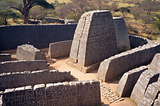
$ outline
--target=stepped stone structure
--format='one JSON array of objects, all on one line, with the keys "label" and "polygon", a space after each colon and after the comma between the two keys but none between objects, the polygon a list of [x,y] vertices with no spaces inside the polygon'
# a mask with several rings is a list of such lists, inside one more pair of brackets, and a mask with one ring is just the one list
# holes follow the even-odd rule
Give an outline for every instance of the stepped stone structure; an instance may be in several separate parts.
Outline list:
[{"label": "stepped stone structure", "polygon": [[16,58],[19,60],[46,60],[45,54],[38,49],[31,45],[25,44],[26,45],[22,45],[17,47]]},{"label": "stepped stone structure", "polygon": [[74,64],[79,64],[80,67],[84,67],[89,66],[102,61],[103,60],[118,53],[117,49],[117,45],[115,29],[113,19],[111,14],[110,11],[106,10],[95,10],[97,11],[92,11],[84,13],[81,17],[78,23],[74,36],[71,48],[69,59],[69,61],[73,63]]},{"label": "stepped stone structure", "polygon": [[140,47],[130,50],[121,53],[104,60],[103,63],[102,61],[98,70],[98,75],[99,79],[103,81],[107,81],[117,76],[137,67],[139,67],[143,65],[149,64],[152,60],[154,56],[156,53],[160,53],[160,43],[156,42],[154,43],[149,43]]},{"label": "stepped stone structure", "polygon": [[138,104],[139,104],[143,97],[145,93],[147,88],[149,85],[150,84],[154,83],[152,82],[157,82],[158,81],[159,73],[156,72],[151,70],[147,70],[143,72],[139,78],[133,89],[132,93],[131,94],[131,98]]},{"label": "stepped stone structure", "polygon": [[69,56],[72,42],[72,40],[66,40],[68,41],[63,41],[52,43],[49,44],[49,48],[48,55],[50,58],[57,58],[62,57]]},{"label": "stepped stone structure", "polygon": [[137,81],[142,72],[143,72],[148,69],[147,66],[141,66],[141,67],[134,69],[125,73],[124,73],[119,82],[117,88],[117,94],[118,92],[119,96],[124,97],[130,97],[130,96],[135,84],[136,84]]},{"label": "stepped stone structure", "polygon": [[2,100],[3,106],[65,106],[100,106],[101,104],[100,86],[100,82],[97,80],[86,80],[84,81],[69,82],[57,83],[50,83],[45,86],[44,84],[39,84],[34,86],[34,88],[33,90],[31,86],[27,86],[14,89],[6,89],[2,96]]},{"label": "stepped stone structure", "polygon": [[45,69],[47,68],[46,64],[47,66],[47,61],[45,60],[34,60],[30,61],[26,60],[20,60],[18,61],[10,61],[0,62],[0,74],[3,73],[9,73],[18,72],[29,71],[33,71]]},{"label": "stepped stone structure", "polygon": [[1,54],[0,55],[0,62],[9,61],[11,61],[11,54],[9,53],[3,53]]},{"label": "stepped stone structure", "polygon": [[160,95],[160,82],[156,82],[151,84],[148,86],[148,87],[144,96],[138,105],[139,106],[153,106],[155,99],[159,99],[157,97],[159,93]]},{"label": "stepped stone structure", "polygon": [[160,72],[160,53],[157,53],[154,57],[151,63],[148,67],[150,70],[157,71],[159,74]]},{"label": "stepped stone structure", "polygon": [[121,52],[128,50],[130,50],[131,46],[130,48],[130,43],[128,34],[126,25],[124,19],[121,17],[113,17],[115,27],[116,33],[116,37],[117,41],[118,51]]}]

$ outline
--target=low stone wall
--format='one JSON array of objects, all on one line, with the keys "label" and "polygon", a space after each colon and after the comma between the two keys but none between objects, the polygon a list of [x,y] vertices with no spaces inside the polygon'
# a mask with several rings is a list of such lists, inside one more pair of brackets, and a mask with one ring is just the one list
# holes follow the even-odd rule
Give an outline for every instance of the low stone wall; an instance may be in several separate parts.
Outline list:
[{"label": "low stone wall", "polygon": [[124,97],[130,97],[130,96],[135,84],[136,84],[137,81],[142,72],[143,72],[148,69],[147,66],[141,66],[141,67],[134,69],[125,73],[124,73],[119,82],[117,88],[117,94],[118,92],[119,96]]},{"label": "low stone wall", "polygon": [[0,54],[0,62],[9,61],[11,61],[11,54],[7,53],[2,53],[4,54]]},{"label": "low stone wall", "polygon": [[21,72],[11,73],[13,74],[9,73],[4,73],[0,75],[0,87],[2,90],[5,89],[14,88],[30,85],[43,84],[41,83],[45,84],[50,83],[54,83],[66,81],[70,81],[72,78],[71,74],[70,76],[70,71],[59,72],[58,70],[40,70],[38,71],[32,71],[31,73],[27,71],[25,72]]},{"label": "low stone wall", "polygon": [[46,60],[45,54],[38,49],[36,48],[32,45],[25,44],[17,47],[16,58],[19,60]]},{"label": "low stone wall", "polygon": [[62,41],[49,44],[49,48],[48,55],[50,58],[57,58],[62,57],[69,56],[72,42],[72,40],[68,40],[66,41]]},{"label": "low stone wall", "polygon": [[34,91],[31,87],[31,86],[24,87],[13,89],[8,89],[3,93],[2,102],[3,104],[1,105],[10,106],[25,106],[65,106],[100,106],[101,101],[100,90],[100,82],[97,80],[90,80],[86,81],[79,81],[75,82],[53,83],[48,84],[47,83],[46,88],[44,84],[35,85],[34,87]]},{"label": "low stone wall", "polygon": [[152,105],[156,103],[154,103],[157,98],[158,100],[158,95],[160,92],[160,82],[156,82],[151,84],[148,86],[148,87],[144,96],[138,105],[139,106],[154,106]]},{"label": "low stone wall", "polygon": [[156,53],[160,53],[160,43],[156,43],[158,42],[154,43],[149,43],[141,47],[136,48],[122,53],[116,55],[104,60],[103,63],[102,61],[98,70],[98,75],[100,80],[107,81],[113,78],[130,70],[137,67],[148,64],[152,61],[153,58]]},{"label": "low stone wall", "polygon": [[46,69],[46,67],[47,61],[45,60],[33,60],[35,61],[31,60],[33,61],[23,60],[19,60],[21,61],[10,61],[0,62],[0,73],[8,73],[17,72],[30,71],[34,71],[39,70]]},{"label": "low stone wall", "polygon": [[147,39],[135,36],[131,36],[131,34],[129,37],[131,49],[141,46],[142,46],[148,43]]},{"label": "low stone wall", "polygon": [[131,97],[138,105],[142,99],[143,98],[147,88],[148,88],[149,84],[152,84],[153,82],[157,82],[159,77],[159,74],[155,71],[147,70],[143,72],[139,78],[133,89],[131,95]]}]

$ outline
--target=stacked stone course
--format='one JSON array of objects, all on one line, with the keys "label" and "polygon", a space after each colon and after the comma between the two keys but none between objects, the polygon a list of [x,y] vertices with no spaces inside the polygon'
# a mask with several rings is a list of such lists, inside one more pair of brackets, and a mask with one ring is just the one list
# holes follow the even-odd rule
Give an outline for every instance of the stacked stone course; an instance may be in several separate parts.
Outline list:
[{"label": "stacked stone course", "polygon": [[46,68],[47,61],[45,60],[34,60],[30,61],[26,60],[21,60],[19,61],[9,61],[1,62],[0,65],[0,73],[8,73],[17,72],[30,71],[34,71],[43,69],[47,69]]},{"label": "stacked stone course", "polygon": [[11,61],[11,54],[9,53],[3,53],[1,54],[0,55],[0,62],[9,61]]},{"label": "stacked stone course", "polygon": [[43,83],[45,84],[50,83],[54,83],[66,81],[71,81],[72,77],[70,74],[70,71],[66,71],[60,72],[57,70],[49,70],[45,69],[47,70],[41,70],[29,72],[28,71],[24,72],[20,72],[12,73],[13,74],[9,73],[4,73],[0,75],[0,87],[2,90],[12,88],[20,87],[30,85],[34,86],[34,85]]},{"label": "stacked stone course", "polygon": [[3,105],[8,106],[12,105],[19,106],[61,106],[100,106],[101,101],[100,92],[100,82],[97,80],[90,80],[86,81],[80,81],[72,82],[54,83],[50,83],[45,86],[44,84],[39,84],[34,86],[34,89],[31,88],[31,86],[29,86],[13,89],[7,89],[3,94],[2,101],[3,99]]},{"label": "stacked stone course", "polygon": [[25,44],[17,47],[16,58],[19,60],[46,60],[45,54],[38,49],[36,48],[32,45]]},{"label": "stacked stone course", "polygon": [[160,43],[156,42],[157,43],[149,43],[141,47],[136,48],[122,53],[116,55],[104,60],[103,63],[102,61],[98,70],[98,75],[99,79],[103,81],[107,81],[121,74],[125,73],[125,72],[140,66],[148,64],[151,62],[153,58],[156,53],[160,53]]},{"label": "stacked stone course", "polygon": [[69,41],[63,41],[52,43],[49,44],[49,48],[48,55],[50,58],[57,58],[62,57],[69,56],[71,46],[72,42],[72,40],[67,40]]}]

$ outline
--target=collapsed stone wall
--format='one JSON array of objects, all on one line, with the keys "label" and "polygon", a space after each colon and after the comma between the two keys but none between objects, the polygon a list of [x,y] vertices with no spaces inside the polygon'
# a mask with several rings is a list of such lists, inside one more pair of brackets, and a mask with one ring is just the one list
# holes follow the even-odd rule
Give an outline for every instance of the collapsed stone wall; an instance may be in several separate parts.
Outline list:
[{"label": "collapsed stone wall", "polygon": [[35,85],[33,90],[30,85],[29,86],[13,89],[8,89],[3,93],[2,102],[3,104],[1,105],[10,106],[25,106],[65,106],[100,106],[101,101],[100,90],[100,82],[97,80],[89,80],[87,81],[68,82],[58,83],[53,83],[48,84],[47,83],[46,88],[44,84]]},{"label": "collapsed stone wall", "polygon": [[60,72],[57,70],[37,70],[39,71],[34,71],[30,72],[26,71],[27,72],[21,72],[11,73],[13,74],[9,73],[4,73],[0,75],[0,87],[2,90],[11,88],[15,88],[29,85],[33,85],[31,86],[38,84],[45,83],[43,84],[52,83],[67,81],[70,81],[72,78],[71,74],[70,76],[70,71],[66,71]]},{"label": "collapsed stone wall", "polygon": [[47,48],[50,43],[67,40],[72,40],[73,38],[74,32],[76,28],[77,24],[70,24],[66,25],[23,25],[1,26],[0,29],[0,52],[1,50],[16,49],[17,47],[17,46],[28,43],[28,41],[37,48]]},{"label": "collapsed stone wall", "polygon": [[148,43],[147,39],[140,37],[130,35],[129,37],[131,49],[141,46],[142,46]]},{"label": "collapsed stone wall", "polygon": [[155,54],[160,52],[160,43],[156,43],[158,42],[154,43],[150,43],[145,45],[141,47],[136,48],[122,53],[116,55],[104,60],[100,65],[99,70],[98,68],[98,73],[99,79],[104,80],[102,81],[107,81],[121,74],[125,73],[125,72],[130,70],[136,67],[143,66],[141,65],[149,64],[152,60]]},{"label": "collapsed stone wall", "polygon": [[49,48],[48,55],[50,58],[57,58],[62,57],[69,56],[70,51],[72,42],[72,40],[66,40],[68,41],[63,41],[52,43],[49,44]]},{"label": "collapsed stone wall", "polygon": [[45,60],[34,60],[30,61],[26,60],[22,60],[18,61],[10,61],[0,62],[0,73],[8,73],[17,72],[30,71],[34,71],[43,69],[47,69],[46,68],[47,61]]},{"label": "collapsed stone wall", "polygon": [[3,53],[1,54],[0,55],[0,62],[9,61],[11,61],[11,54],[9,53]]}]

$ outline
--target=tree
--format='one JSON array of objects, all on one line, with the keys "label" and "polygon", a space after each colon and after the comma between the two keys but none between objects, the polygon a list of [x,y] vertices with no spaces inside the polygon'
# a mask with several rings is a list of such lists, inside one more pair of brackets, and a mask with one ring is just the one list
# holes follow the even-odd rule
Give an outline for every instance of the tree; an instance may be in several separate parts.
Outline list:
[{"label": "tree", "polygon": [[130,10],[129,9],[125,7],[121,7],[120,9],[119,7],[119,10],[122,14],[125,19],[125,14],[128,13],[130,13]]},{"label": "tree", "polygon": [[113,12],[114,14],[117,9],[118,11],[118,5],[114,4],[113,3],[110,7],[109,5],[110,10],[114,11]]},{"label": "tree", "polygon": [[131,12],[133,16],[136,21],[139,19],[141,14],[145,13],[145,10],[142,8],[131,8]]},{"label": "tree", "polygon": [[154,29],[150,27],[146,29],[145,33],[147,34],[147,38],[151,40],[152,40],[152,36],[148,36],[151,34],[152,34],[153,30]]},{"label": "tree", "polygon": [[17,10],[22,14],[24,22],[24,24],[27,24],[29,21],[29,12],[31,8],[37,5],[39,5],[45,8],[50,8],[54,9],[54,6],[50,4],[47,2],[45,1],[47,0],[23,0],[23,8],[19,8],[19,6],[15,7],[17,6],[11,6],[10,8],[16,9]]},{"label": "tree", "polygon": [[147,27],[151,20],[150,16],[146,15],[143,15],[141,16],[142,22],[143,31],[145,31]]},{"label": "tree", "polygon": [[100,10],[102,9],[104,0],[92,0],[98,7],[99,11]]},{"label": "tree", "polygon": [[84,9],[85,6],[89,5],[89,2],[86,0],[73,0],[72,3],[76,5],[79,10],[83,13],[85,12]]},{"label": "tree", "polygon": [[8,24],[7,20],[11,18],[13,18],[15,21],[16,18],[20,18],[20,15],[19,14],[14,12],[11,10],[1,10],[0,12],[1,22],[3,19],[4,25],[7,25]]},{"label": "tree", "polygon": [[143,9],[147,11],[147,14],[150,15],[152,11],[158,11],[160,6],[159,7],[159,3],[154,1],[150,1],[152,2],[145,2],[140,5]]}]

